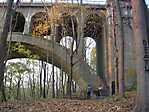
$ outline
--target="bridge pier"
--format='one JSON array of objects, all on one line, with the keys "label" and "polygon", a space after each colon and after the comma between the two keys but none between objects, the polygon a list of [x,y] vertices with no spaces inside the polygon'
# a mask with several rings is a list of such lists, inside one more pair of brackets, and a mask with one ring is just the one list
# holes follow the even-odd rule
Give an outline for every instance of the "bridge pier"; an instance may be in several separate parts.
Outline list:
[{"label": "bridge pier", "polygon": [[23,34],[29,34],[30,32],[31,19],[28,15],[25,19],[25,22]]},{"label": "bridge pier", "polygon": [[104,49],[103,38],[101,37],[99,38],[97,38],[96,41],[96,70],[97,74],[100,78],[104,79],[105,75],[104,70]]}]

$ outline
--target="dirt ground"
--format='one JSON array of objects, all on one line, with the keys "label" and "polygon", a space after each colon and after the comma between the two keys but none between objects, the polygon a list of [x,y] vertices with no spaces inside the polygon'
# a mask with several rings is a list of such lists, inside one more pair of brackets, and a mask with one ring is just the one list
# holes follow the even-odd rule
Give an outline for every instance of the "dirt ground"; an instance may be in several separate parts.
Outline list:
[{"label": "dirt ground", "polygon": [[131,93],[127,95],[126,98],[113,97],[109,97],[104,99],[100,99],[82,100],[78,100],[72,99],[74,100],[66,99],[47,99],[43,100],[43,99],[38,100],[26,101],[18,101],[12,102],[0,103],[0,112],[130,112],[133,108],[135,104],[135,94],[133,93]]}]

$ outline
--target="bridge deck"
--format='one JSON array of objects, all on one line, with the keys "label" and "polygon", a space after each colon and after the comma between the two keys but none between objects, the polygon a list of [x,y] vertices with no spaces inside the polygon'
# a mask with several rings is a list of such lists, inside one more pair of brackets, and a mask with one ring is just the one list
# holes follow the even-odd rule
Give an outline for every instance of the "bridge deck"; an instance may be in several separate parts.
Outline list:
[{"label": "bridge deck", "polygon": [[[18,6],[21,7],[35,7],[33,8],[38,7],[42,8],[43,7],[44,9],[45,6],[49,7],[53,5],[54,5],[56,4],[48,3],[44,3],[46,4],[40,3],[22,3]],[[82,4],[82,6],[85,6],[87,8],[102,9],[106,9],[106,5],[104,4],[89,4],[85,3],[87,4]],[[0,3],[0,7],[5,7],[8,5],[5,3]],[[71,3],[58,3],[61,4],[68,4],[72,5]],[[73,5],[76,6],[76,7],[79,6],[81,6],[75,3]]]}]

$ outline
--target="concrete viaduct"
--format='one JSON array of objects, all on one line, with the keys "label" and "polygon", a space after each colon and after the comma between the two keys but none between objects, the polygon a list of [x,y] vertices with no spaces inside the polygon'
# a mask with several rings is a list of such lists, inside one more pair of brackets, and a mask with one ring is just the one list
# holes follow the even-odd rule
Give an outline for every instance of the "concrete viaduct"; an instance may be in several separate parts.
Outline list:
[{"label": "concrete viaduct", "polygon": [[[53,4],[31,3],[23,3],[19,4],[15,12],[21,19],[17,18],[19,22],[16,22],[18,29],[13,29],[12,38],[12,42],[20,42],[24,44],[29,46],[32,51],[39,54],[40,58],[44,60],[46,59],[46,51],[48,51],[49,57],[54,50],[54,64],[59,67],[61,64],[65,72],[70,73],[70,60],[68,60],[68,64],[66,64],[66,60],[64,59],[66,52],[67,48],[63,47],[59,44],[60,41],[63,37],[58,33],[62,31],[59,23],[55,23],[57,27],[54,30],[50,29],[46,33],[37,37],[33,35],[33,30],[32,32],[34,20],[38,19],[42,16],[49,16],[49,18],[52,18],[51,12],[53,8],[59,8],[58,15],[62,17],[65,14],[73,16],[74,21],[76,41],[78,41],[79,37],[79,43],[78,51],[79,53],[75,55],[73,60],[75,61],[80,58],[81,59],[73,68],[74,72],[73,77],[76,82],[83,88],[86,88],[88,84],[92,84],[96,89],[99,85],[99,80],[98,76],[103,75],[103,73],[110,85],[115,79],[114,63],[115,59],[114,36],[114,32],[112,31],[113,27],[113,10],[112,3],[109,2],[107,5],[84,5],[83,8],[79,5],[73,5],[68,9],[68,4],[63,4],[63,6],[59,5],[57,6]],[[133,40],[132,35],[133,37],[133,32],[131,26],[131,15],[129,15],[129,10],[131,10],[129,3],[123,1],[122,3],[121,10],[125,12],[123,12],[125,39],[124,47],[125,47],[124,51],[125,51],[124,55],[125,65],[125,73],[127,79],[127,74],[131,73],[134,74],[135,68],[134,63]],[[83,58],[84,54],[84,37],[90,37],[94,39],[96,43],[96,47],[97,67],[96,65],[97,70],[96,73],[92,71]],[[0,30],[3,26],[6,9],[6,4],[0,3],[0,11],[1,9],[0,16],[1,21],[0,24]],[[55,49],[52,48],[52,40],[44,39],[43,36],[51,36],[52,33],[55,34]],[[71,37],[73,37],[72,32],[72,28],[70,28],[66,34]],[[10,58],[15,58],[20,57],[20,55],[14,53]],[[132,82],[131,77],[127,80],[128,86]],[[51,63],[51,59],[49,58],[48,62]],[[90,24],[90,20],[91,22],[97,24]],[[124,7],[125,3],[128,8]],[[71,19],[67,19],[68,22]],[[70,25],[70,22],[66,23]],[[40,49],[40,55],[38,52]],[[127,10],[127,14],[125,14],[126,12]],[[18,23],[22,23],[21,25]]]}]

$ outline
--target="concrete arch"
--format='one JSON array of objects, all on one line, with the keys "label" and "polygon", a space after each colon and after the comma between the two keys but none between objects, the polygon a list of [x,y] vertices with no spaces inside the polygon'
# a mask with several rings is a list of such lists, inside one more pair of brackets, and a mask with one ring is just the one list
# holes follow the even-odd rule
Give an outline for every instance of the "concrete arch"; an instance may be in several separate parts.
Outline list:
[{"label": "concrete arch", "polygon": [[[51,63],[52,61],[51,56],[53,51],[54,53],[54,64],[59,67],[61,66],[65,72],[69,74],[70,72],[70,60],[69,55],[70,57],[70,51],[64,47],[63,47],[57,43],[54,44],[54,48],[52,47],[52,43],[54,43],[50,40],[47,40],[43,38],[36,38],[31,36],[14,33],[12,35],[12,42],[20,42],[24,44],[24,45],[28,45],[31,50],[35,53],[38,53],[40,57],[40,58],[45,60],[47,59],[46,54],[48,51],[49,58],[48,62]],[[73,67],[73,78],[79,85],[82,89],[86,89],[87,85],[90,84],[95,88],[97,88],[99,83],[99,79],[97,75],[91,71],[90,72],[90,68],[82,58],[76,55],[74,55],[74,59],[75,65]],[[12,53],[11,57],[8,58],[13,58],[24,57],[21,55],[16,53]],[[64,58],[67,54],[67,62],[65,58]],[[8,39],[9,41],[9,38]]]}]

